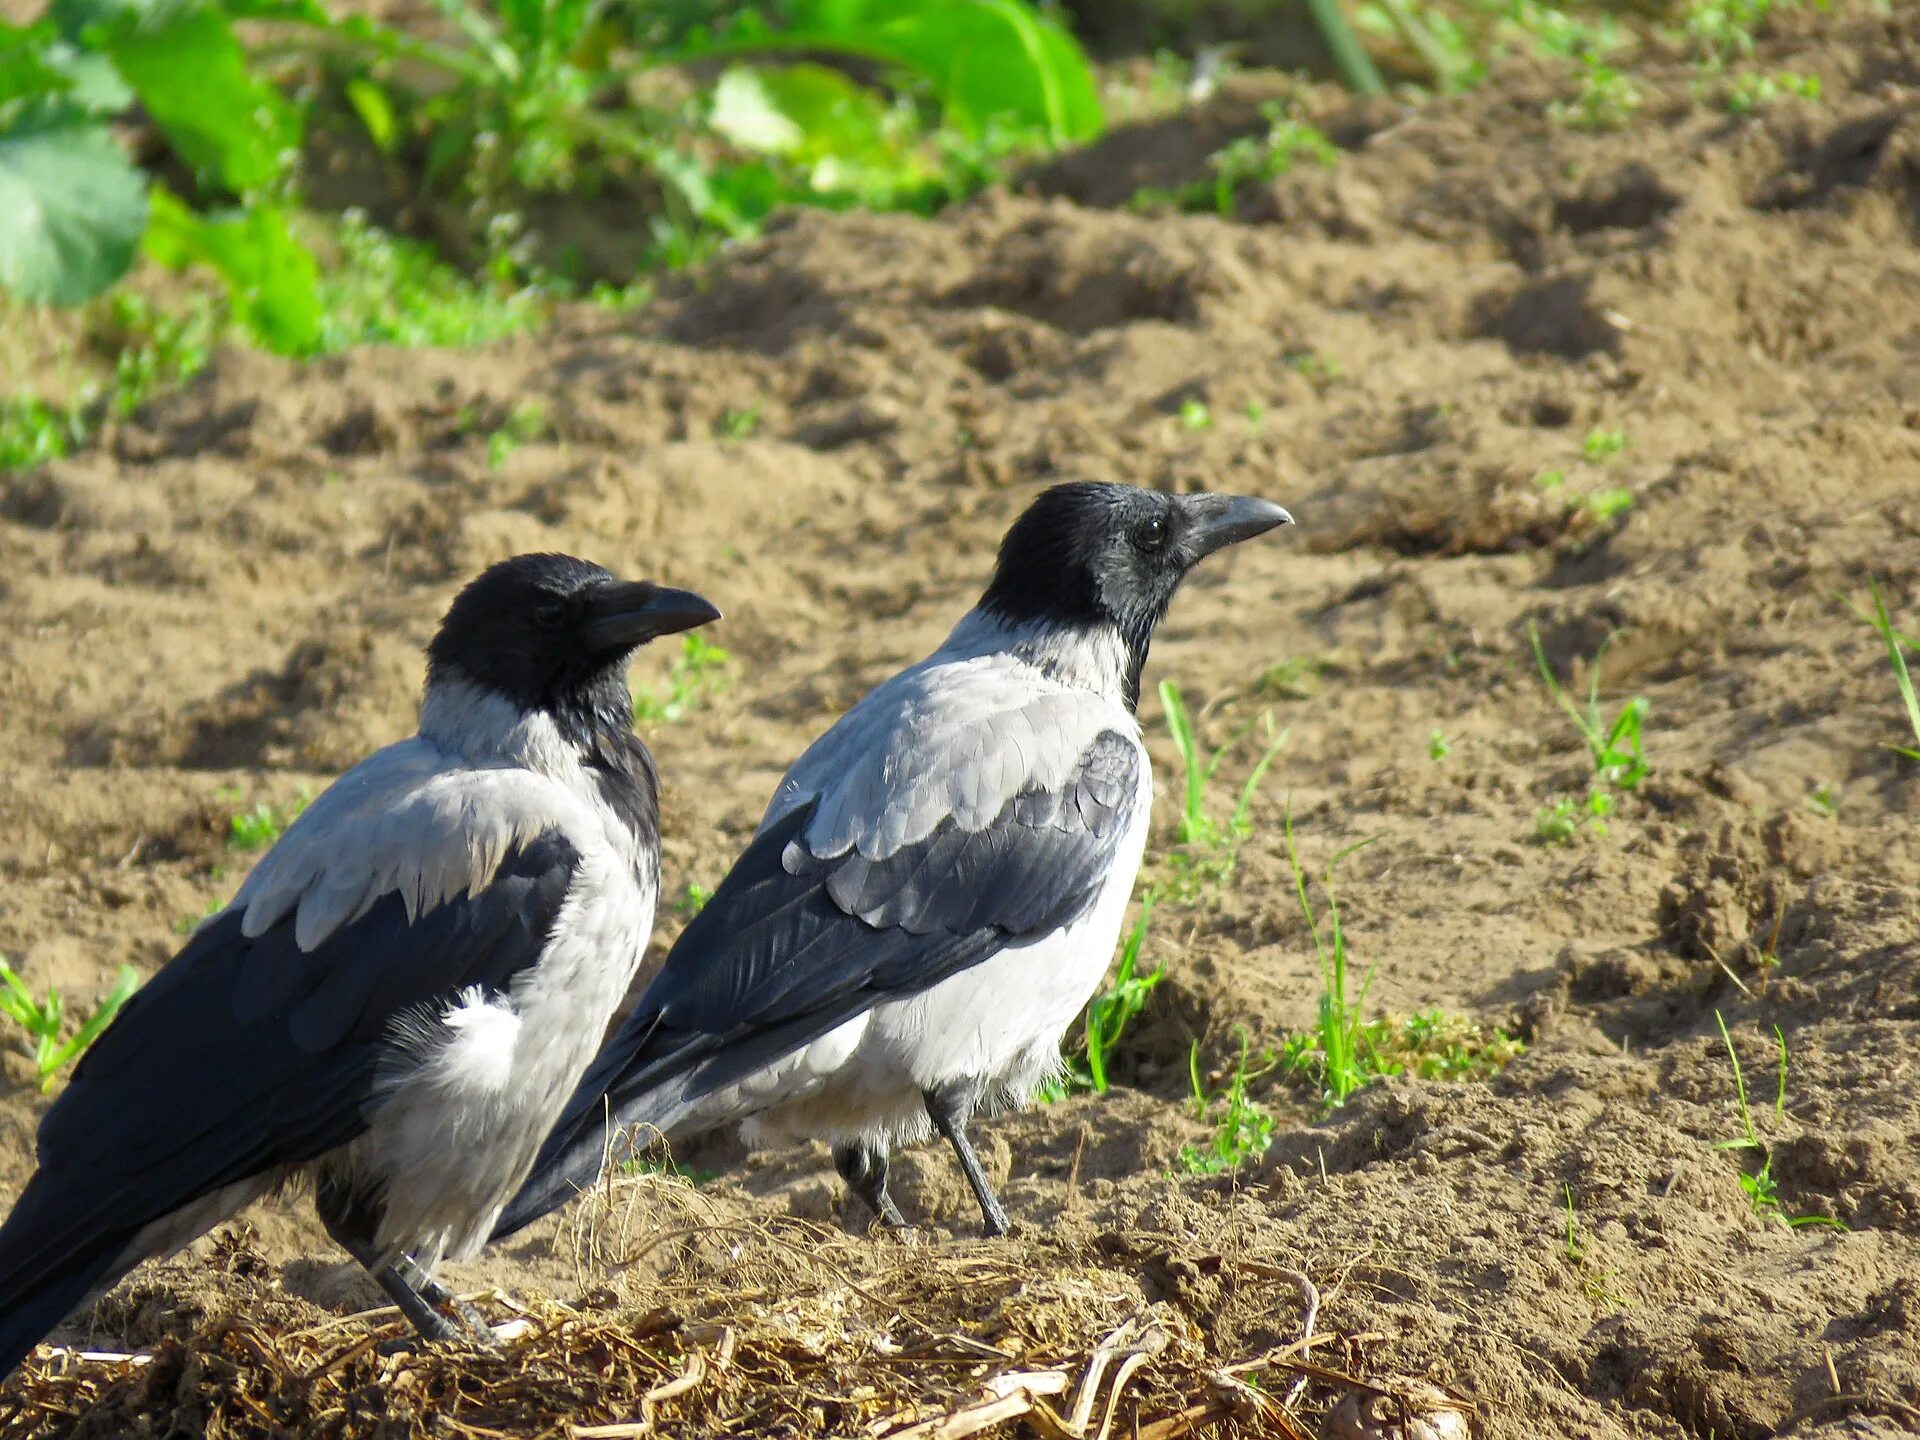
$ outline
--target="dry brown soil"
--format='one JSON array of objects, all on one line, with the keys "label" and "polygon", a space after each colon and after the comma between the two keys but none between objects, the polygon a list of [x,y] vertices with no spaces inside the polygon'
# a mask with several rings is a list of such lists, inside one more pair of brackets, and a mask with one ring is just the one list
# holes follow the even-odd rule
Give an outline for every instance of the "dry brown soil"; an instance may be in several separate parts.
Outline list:
[{"label": "dry brown soil", "polygon": [[[1219,743],[1267,709],[1290,733],[1229,886],[1156,916],[1147,954],[1172,972],[1133,1033],[1116,1089],[983,1125],[983,1149],[1022,1232],[988,1244],[945,1152],[903,1156],[898,1189],[919,1241],[863,1237],[819,1149],[748,1157],[726,1141],[681,1158],[717,1180],[632,1182],[608,1222],[544,1227],[455,1274],[660,1336],[661,1378],[731,1324],[740,1352],[657,1411],[665,1432],[885,1434],[890,1375],[962,1404],[994,1367],[969,1340],[1068,1366],[1129,1315],[1155,1316],[1171,1346],[1129,1381],[1115,1435],[1217,1400],[1221,1433],[1287,1433],[1248,1397],[1179,1382],[1299,1336],[1298,1267],[1322,1290],[1330,1370],[1431,1377],[1472,1401],[1484,1436],[1799,1437],[1896,1433],[1920,1414],[1920,767],[1886,748],[1909,737],[1882,646],[1851,610],[1875,574],[1910,631],[1920,620],[1920,25],[1905,17],[1806,20],[1767,41],[1762,63],[1819,75],[1826,97],[1737,118],[1694,98],[1690,71],[1653,67],[1633,126],[1596,137],[1545,120],[1564,83],[1523,66],[1475,94],[1414,112],[1338,107],[1321,117],[1347,153],[1244,197],[1236,217],[1129,214],[1134,187],[1193,178],[1206,151],[1251,124],[1260,85],[1240,81],[1200,114],[1137,128],[936,219],[799,214],[634,316],[574,310],[540,334],[472,353],[361,352],[301,367],[238,351],[77,458],[0,482],[0,754],[5,756],[0,947],[31,981],[89,1000],[124,961],[151,972],[247,864],[224,843],[234,810],[293,798],[411,727],[424,638],[461,579],[513,550],[560,547],[717,597],[732,683],[651,737],[665,778],[668,888],[715,880],[746,839],[783,765],[865,687],[931,647],[977,592],[1001,529],[1042,484],[1070,477],[1257,492],[1290,504],[1301,523],[1195,575],[1156,645],[1148,681],[1177,680]],[[323,1384],[274,1348],[377,1301],[293,1201],[253,1212],[254,1233],[138,1274],[67,1340],[160,1349],[152,1366],[6,1390],[17,1434],[514,1434],[636,1415],[560,1365],[514,1405],[487,1388],[510,1363],[343,1351]],[[1353,955],[1377,969],[1370,1009],[1445,1009],[1517,1031],[1528,1051],[1490,1084],[1390,1079],[1326,1118],[1291,1084],[1255,1085],[1279,1119],[1271,1151],[1229,1179],[1179,1174],[1178,1149],[1205,1136],[1186,1102],[1189,1041],[1218,1073],[1244,1026],[1258,1048],[1312,1021],[1319,977],[1281,842],[1288,796],[1308,871],[1369,836],[1339,873]],[[1607,704],[1645,695],[1650,775],[1600,836],[1539,844],[1535,811],[1585,789],[1586,751],[1533,672],[1527,627],[1576,685],[1604,637]],[[1784,1210],[1846,1225],[1794,1229],[1748,1201],[1719,1012],[1742,1055]],[[11,1052],[0,1107],[0,1193],[22,1184],[43,1099]],[[1161,787],[1156,850],[1170,844],[1177,773],[1157,701],[1143,706]],[[490,467],[485,436],[530,400],[554,431]],[[1603,520],[1571,497],[1626,488],[1632,507]],[[1774,1110],[1773,1026],[1792,1054],[1783,1114]],[[1582,454],[1593,430],[1625,435],[1611,459]],[[757,406],[752,436],[727,438],[725,416]],[[635,684],[659,685],[668,655],[641,658]],[[1343,1393],[1316,1380],[1299,1424]],[[1253,757],[1244,741],[1220,772],[1236,786]]]}]

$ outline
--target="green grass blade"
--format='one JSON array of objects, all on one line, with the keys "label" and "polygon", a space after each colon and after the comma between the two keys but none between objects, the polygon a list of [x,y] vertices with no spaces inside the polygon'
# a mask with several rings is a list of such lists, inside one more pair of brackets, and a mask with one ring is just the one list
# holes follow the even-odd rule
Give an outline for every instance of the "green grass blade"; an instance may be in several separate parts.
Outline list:
[{"label": "green grass blade", "polygon": [[[1920,741],[1920,706],[1900,642],[1900,634],[1894,626],[1876,578],[1870,576],[1870,589],[1874,606],[1874,614],[1871,623],[1885,643],[1898,688],[1916,739]],[[1920,760],[1920,751],[1898,746],[1887,747],[1909,758]]]},{"label": "green grass blade", "polygon": [[1348,86],[1359,94],[1371,96],[1386,94],[1386,88],[1377,69],[1347,23],[1338,0],[1306,0],[1307,7]]}]

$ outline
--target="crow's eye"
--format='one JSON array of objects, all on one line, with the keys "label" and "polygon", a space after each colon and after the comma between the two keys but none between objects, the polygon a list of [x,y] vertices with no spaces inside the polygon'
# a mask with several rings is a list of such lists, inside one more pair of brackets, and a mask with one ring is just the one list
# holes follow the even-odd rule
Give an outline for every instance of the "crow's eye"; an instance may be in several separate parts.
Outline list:
[{"label": "crow's eye", "polygon": [[531,612],[531,617],[535,625],[543,630],[554,630],[559,628],[564,621],[566,614],[565,606],[558,602],[549,601],[535,605]]},{"label": "crow's eye", "polygon": [[1143,521],[1134,531],[1134,542],[1141,550],[1150,552],[1159,550],[1165,544],[1167,537],[1167,526],[1164,518],[1156,516]]}]

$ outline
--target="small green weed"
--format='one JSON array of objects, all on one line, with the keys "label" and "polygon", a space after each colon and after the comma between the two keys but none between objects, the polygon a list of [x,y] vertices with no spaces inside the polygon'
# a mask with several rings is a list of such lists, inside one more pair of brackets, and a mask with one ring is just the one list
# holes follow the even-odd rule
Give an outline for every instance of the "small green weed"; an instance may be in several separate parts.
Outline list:
[{"label": "small green weed", "polygon": [[1212,428],[1214,423],[1210,407],[1201,399],[1191,398],[1181,402],[1178,411],[1178,419],[1182,428],[1188,431],[1204,431]]},{"label": "small green weed", "polygon": [[621,1176],[659,1175],[679,1178],[696,1187],[704,1187],[719,1179],[719,1172],[713,1170],[691,1169],[682,1166],[668,1154],[646,1153],[628,1156],[616,1163],[616,1170]]},{"label": "small green weed", "polygon": [[1289,116],[1285,102],[1269,101],[1260,108],[1267,127],[1264,133],[1237,137],[1208,158],[1211,177],[1174,188],[1148,187],[1135,192],[1128,205],[1134,210],[1154,210],[1170,207],[1189,212],[1212,211],[1223,216],[1233,215],[1238,191],[1244,186],[1261,183],[1282,176],[1304,161],[1330,167],[1338,159],[1338,150],[1322,131]]},{"label": "small green weed", "polygon": [[[1912,643],[1894,625],[1875,577],[1870,577],[1870,591],[1874,609],[1870,616],[1848,602],[1851,608],[1880,635],[1886,647],[1898,690],[1907,713],[1916,742],[1920,742],[1920,703],[1903,653],[1903,643]],[[1920,760],[1920,750],[1891,744],[1885,746],[1910,759]]]},{"label": "small green weed", "polygon": [[759,425],[764,403],[756,401],[749,406],[725,409],[717,428],[719,438],[731,441],[739,441],[752,437]]},{"label": "small green weed", "polygon": [[1723,98],[1724,107],[1731,115],[1744,116],[1767,104],[1784,97],[1793,97],[1811,102],[1821,99],[1821,86],[1818,77],[1783,71],[1770,74],[1756,71],[1744,71],[1735,74],[1728,80]]},{"label": "small green weed", "polygon": [[1693,51],[1696,63],[1709,72],[1717,71],[1732,61],[1750,55],[1754,49],[1755,32],[1775,7],[1777,0],[1694,0],[1687,6],[1682,19],[1682,30]]},{"label": "small green weed", "polygon": [[1617,428],[1597,427],[1589,431],[1582,443],[1582,455],[1590,463],[1599,464],[1620,454],[1626,449],[1630,442],[1624,430]]},{"label": "small green weed", "polygon": [[[1833,1216],[1788,1216],[1778,1195],[1776,1178],[1772,1174],[1770,1153],[1757,1134],[1750,1107],[1748,1091],[1740,1062],[1723,1017],[1716,1009],[1715,1016],[1733,1070],[1737,1109],[1743,1132],[1742,1136],[1716,1143],[1715,1149],[1754,1151],[1762,1158],[1759,1170],[1740,1175],[1740,1185],[1748,1197],[1754,1214],[1764,1218],[1778,1217],[1791,1227],[1825,1227],[1843,1230],[1849,1228]],[[1778,1025],[1773,1028],[1777,1047],[1777,1084],[1775,1108],[1776,1121],[1783,1119],[1788,1073],[1788,1046]]]},{"label": "small green weed", "polygon": [[58,990],[50,987],[43,998],[36,998],[24,981],[0,955],[0,1012],[12,1019],[25,1033],[43,1092],[50,1090],[60,1070],[79,1057],[96,1040],[139,986],[139,976],[132,966],[120,966],[115,982],[96,1008],[83,1020],[75,1034],[63,1041],[59,1036],[63,1026],[63,1003]]},{"label": "small green weed", "polygon": [[548,436],[551,431],[544,406],[534,399],[517,404],[508,415],[504,424],[489,434],[485,445],[489,469],[498,469],[523,445]]},{"label": "small green weed", "polygon": [[1263,427],[1268,410],[1266,403],[1256,398],[1248,400],[1243,408],[1243,416],[1249,427],[1257,431]]},{"label": "small green weed", "polygon": [[1289,804],[1283,823],[1284,840],[1298,903],[1307,924],[1321,972],[1322,983],[1315,1027],[1301,1049],[1301,1060],[1309,1052],[1317,1054],[1323,1102],[1337,1107],[1374,1075],[1367,1062],[1361,1014],[1375,970],[1369,965],[1356,994],[1349,995],[1350,969],[1344,930],[1333,882],[1339,862],[1372,841],[1367,839],[1334,853],[1320,881],[1327,905],[1324,933],[1309,896],[1307,879],[1298,856]]},{"label": "small green weed", "polygon": [[1839,803],[1839,792],[1831,782],[1823,782],[1810,791],[1805,800],[1806,807],[1815,814],[1829,819],[1837,818]]},{"label": "small green weed", "polygon": [[[1458,1081],[1489,1079],[1525,1051],[1524,1043],[1497,1027],[1490,1030],[1465,1017],[1431,1009],[1400,1018],[1385,1016],[1356,1024],[1352,1048],[1357,1072],[1363,1076],[1362,1084],[1383,1076],[1404,1074],[1431,1080]],[[1283,1072],[1314,1082],[1325,1100],[1325,1035],[1320,1028],[1284,1039],[1279,1050]]]},{"label": "small green weed", "polygon": [[227,845],[231,851],[246,852],[265,848],[278,841],[285,829],[303,812],[310,798],[302,791],[288,805],[276,806],[264,801],[256,803],[251,809],[231,815],[228,828]]},{"label": "small green weed", "polygon": [[1090,1002],[1085,1016],[1085,1054],[1067,1057],[1064,1075],[1044,1088],[1042,1098],[1050,1103],[1078,1090],[1104,1094],[1109,1090],[1108,1064],[1131,1020],[1141,1012],[1153,990],[1165,979],[1168,970],[1164,962],[1148,975],[1139,973],[1139,961],[1157,896],[1151,889],[1143,896],[1139,913],[1123,945],[1112,983]]},{"label": "small green weed", "polygon": [[1611,487],[1590,492],[1583,496],[1579,502],[1582,509],[1598,521],[1604,523],[1610,521],[1632,507],[1636,498],[1632,491],[1622,487]]},{"label": "small green weed", "polygon": [[1529,623],[1528,632],[1539,673],[1550,694],[1574,722],[1589,749],[1595,777],[1606,784],[1623,791],[1635,789],[1650,770],[1642,751],[1642,728],[1650,707],[1645,697],[1635,696],[1628,700],[1610,723],[1605,720],[1599,705],[1601,663],[1613,636],[1603,641],[1590,666],[1590,684],[1585,711],[1575,704],[1556,680],[1546,660],[1536,625]]},{"label": "small green weed", "polygon": [[1611,1288],[1618,1273],[1616,1269],[1597,1270],[1593,1267],[1590,1245],[1580,1232],[1570,1185],[1562,1185],[1565,1201],[1565,1249],[1567,1260],[1581,1274],[1588,1296],[1597,1302],[1612,1306],[1625,1306],[1626,1299]]},{"label": "small green weed", "polygon": [[698,915],[712,898],[713,890],[692,880],[684,884],[682,896],[672,906],[674,913],[690,918]]},{"label": "small green weed", "polygon": [[1177,898],[1191,899],[1209,886],[1224,884],[1231,878],[1240,844],[1251,832],[1250,806],[1266,773],[1288,740],[1287,730],[1273,730],[1271,715],[1263,711],[1268,743],[1242,784],[1233,809],[1224,823],[1214,818],[1207,800],[1208,788],[1223,757],[1253,728],[1251,721],[1211,755],[1204,754],[1176,685],[1162,680],[1158,691],[1172,740],[1181,759],[1184,779],[1184,803],[1177,822],[1177,850],[1171,858],[1175,877],[1172,888]]},{"label": "small green weed", "polygon": [[470,278],[442,261],[430,247],[382,231],[351,210],[334,226],[314,231],[318,249],[337,251],[337,258],[321,270],[317,287],[321,314],[319,349],[330,353],[366,343],[405,347],[462,348],[483,344],[532,327],[546,315],[552,297],[539,288],[515,281],[512,264],[493,264],[484,278]]},{"label": "small green weed", "polygon": [[1344,370],[1337,358],[1312,351],[1302,351],[1286,355],[1286,363],[1318,390],[1323,390],[1344,378]]},{"label": "small green weed", "polygon": [[1279,1060],[1269,1051],[1256,1063],[1250,1062],[1248,1037],[1244,1028],[1239,1030],[1239,1056],[1223,1090],[1209,1093],[1201,1076],[1198,1040],[1190,1048],[1189,1071],[1195,1118],[1212,1123],[1213,1132],[1207,1147],[1183,1146],[1179,1156],[1182,1169],[1193,1175],[1216,1174],[1235,1169],[1249,1160],[1258,1158],[1270,1148],[1276,1123],[1274,1117],[1248,1095],[1248,1084],[1272,1070]]},{"label": "small green weed", "polygon": [[1452,749],[1452,742],[1444,732],[1435,728],[1430,733],[1427,750],[1430,759],[1436,762],[1442,762],[1450,756]]},{"label": "small green weed", "polygon": [[672,662],[665,685],[649,694],[634,696],[634,715],[637,723],[673,723],[682,720],[703,701],[724,688],[728,682],[727,670],[731,660],[730,652],[695,632],[688,632],[683,638],[681,654]]},{"label": "small green weed", "polygon": [[1558,123],[1574,128],[1595,132],[1623,129],[1644,104],[1640,90],[1630,77],[1596,56],[1589,54],[1580,57],[1580,83],[1574,99],[1569,102],[1555,102],[1549,106],[1549,116]]},{"label": "small green weed", "polygon": [[1612,796],[1597,786],[1590,788],[1584,802],[1564,797],[1536,811],[1536,839],[1548,844],[1568,844],[1584,831],[1603,838],[1607,832],[1606,817],[1613,813],[1616,803]]}]

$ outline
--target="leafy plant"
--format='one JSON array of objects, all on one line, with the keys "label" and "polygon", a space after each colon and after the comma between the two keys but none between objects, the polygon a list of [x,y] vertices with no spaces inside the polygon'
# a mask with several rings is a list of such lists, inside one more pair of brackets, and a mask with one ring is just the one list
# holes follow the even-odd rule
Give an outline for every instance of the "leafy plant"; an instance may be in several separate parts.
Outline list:
[{"label": "leafy plant", "polygon": [[121,965],[114,984],[72,1036],[62,1041],[63,1002],[57,989],[50,987],[43,998],[37,998],[21,977],[0,956],[0,1012],[12,1019],[25,1033],[43,1091],[50,1090],[60,1070],[80,1056],[106,1028],[140,984],[138,974],[131,966]]},{"label": "leafy plant", "polygon": [[684,886],[682,895],[673,905],[674,912],[689,918],[698,915],[712,898],[713,890],[697,882],[689,881]]},{"label": "leafy plant", "polygon": [[[1920,703],[1904,656],[1903,643],[1907,639],[1894,625],[1875,577],[1870,577],[1870,590],[1874,609],[1870,617],[1856,607],[1852,607],[1881,637],[1885,645],[1898,689],[1917,743],[1920,743]],[[1888,748],[1910,759],[1920,760],[1920,750],[1890,744]]]},{"label": "leafy plant", "polygon": [[1430,732],[1427,749],[1430,760],[1441,763],[1451,755],[1452,742],[1444,732],[1436,728]]},{"label": "leafy plant", "polygon": [[[1739,1059],[1721,1012],[1714,1013],[1733,1070],[1737,1109],[1743,1134],[1731,1140],[1716,1142],[1717,1149],[1757,1152],[1761,1159],[1759,1170],[1741,1173],[1740,1183],[1756,1216],[1780,1218],[1791,1227],[1819,1226],[1845,1230],[1847,1225],[1832,1216],[1788,1216],[1778,1195],[1777,1181],[1772,1172],[1772,1157],[1758,1135],[1751,1112],[1748,1091]],[[1788,1073],[1788,1045],[1778,1025],[1773,1031],[1777,1046],[1777,1083],[1775,1107],[1776,1121],[1783,1119]]]},{"label": "leafy plant", "polygon": [[1191,398],[1181,402],[1178,412],[1178,419],[1183,429],[1190,431],[1199,431],[1211,429],[1214,423],[1210,408],[1203,400]]},{"label": "leafy plant", "polygon": [[1601,463],[1618,455],[1628,446],[1629,440],[1624,430],[1618,428],[1596,427],[1588,432],[1582,443],[1582,455],[1590,463]]},{"label": "leafy plant", "polygon": [[1821,97],[1821,86],[1818,77],[1781,71],[1770,74],[1756,71],[1744,71],[1734,75],[1727,81],[1723,102],[1729,113],[1736,116],[1748,115],[1760,107],[1784,96],[1789,96],[1815,102]]},{"label": "leafy plant", "polygon": [[724,687],[727,681],[726,671],[731,661],[730,652],[695,632],[689,632],[683,636],[681,652],[673,661],[664,687],[634,697],[634,716],[637,723],[674,723],[684,718],[706,698]]},{"label": "leafy plant", "polygon": [[1539,673],[1550,694],[1573,721],[1589,749],[1595,778],[1617,789],[1630,792],[1650,771],[1642,750],[1642,730],[1650,702],[1638,695],[1628,700],[1610,723],[1606,721],[1599,706],[1600,665],[1613,636],[1603,641],[1590,666],[1590,685],[1585,710],[1576,705],[1556,680],[1544,654],[1537,627],[1529,623],[1528,632]]},{"label": "leafy plant", "polygon": [[1179,1157],[1182,1168],[1189,1174],[1202,1175],[1230,1171],[1270,1149],[1276,1122],[1248,1093],[1248,1084],[1273,1069],[1278,1060],[1269,1052],[1257,1064],[1250,1062],[1248,1035],[1240,1028],[1238,1058],[1223,1090],[1209,1093],[1201,1076],[1198,1040],[1190,1047],[1189,1074],[1195,1118],[1212,1123],[1212,1135],[1206,1147],[1183,1146]]},{"label": "leafy plant", "polygon": [[1589,829],[1596,837],[1607,834],[1606,818],[1613,813],[1616,803],[1610,794],[1598,786],[1591,786],[1583,802],[1564,797],[1536,811],[1536,838],[1544,843],[1559,844],[1571,843],[1580,833]]},{"label": "leafy plant", "polygon": [[721,438],[734,441],[744,440],[752,435],[759,426],[763,405],[757,401],[749,406],[725,409],[718,427],[718,433]]},{"label": "leafy plant", "polygon": [[1176,684],[1163,680],[1157,688],[1170,734],[1182,764],[1184,784],[1182,809],[1177,820],[1176,888],[1183,897],[1190,897],[1208,884],[1222,884],[1231,876],[1240,843],[1251,833],[1251,804],[1266,773],[1288,740],[1287,730],[1274,731],[1270,714],[1263,713],[1269,741],[1240,788],[1233,810],[1224,822],[1213,817],[1207,798],[1208,789],[1222,759],[1252,728],[1252,721],[1209,756],[1203,752]]},{"label": "leafy plant", "polygon": [[1549,108],[1549,115],[1561,124],[1589,131],[1604,131],[1624,128],[1644,103],[1640,90],[1630,77],[1595,55],[1579,56],[1580,71],[1579,86],[1572,102],[1554,102]]},{"label": "leafy plant", "polygon": [[248,810],[234,814],[229,821],[227,844],[230,850],[244,852],[265,848],[278,841],[288,825],[301,814],[309,801],[303,792],[285,806],[275,806],[264,801],[258,802]]}]

